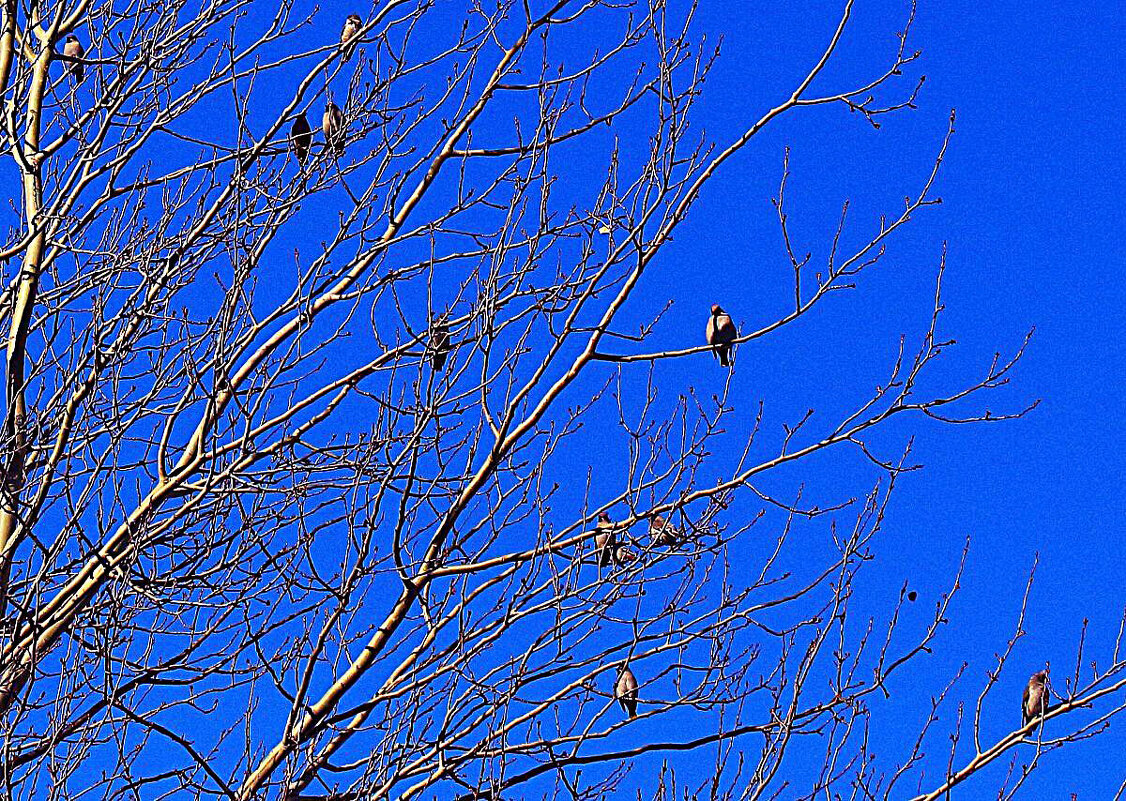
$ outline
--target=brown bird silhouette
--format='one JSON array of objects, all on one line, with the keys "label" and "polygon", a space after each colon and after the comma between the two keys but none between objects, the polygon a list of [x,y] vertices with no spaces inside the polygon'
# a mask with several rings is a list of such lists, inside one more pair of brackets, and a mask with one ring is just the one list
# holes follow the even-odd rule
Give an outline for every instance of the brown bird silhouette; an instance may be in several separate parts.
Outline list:
[{"label": "brown bird silhouette", "polygon": [[630,718],[635,718],[638,700],[638,683],[636,677],[627,664],[623,668],[615,684],[614,693],[615,698]]},{"label": "brown bird silhouette", "polygon": [[81,60],[85,52],[83,46],[76,36],[72,34],[67,36],[62,50],[62,54],[70,59],[75,59],[68,63],[67,71],[78,83],[82,82],[84,75],[84,65]]},{"label": "brown bird silhouette", "polygon": [[617,546],[616,539],[616,533],[614,525],[608,514],[604,512],[599,514],[594,541],[596,553],[600,566],[605,567],[610,565],[615,559]]},{"label": "brown bird silhouette", "polygon": [[650,518],[650,523],[649,530],[655,544],[662,547],[676,547],[680,545],[682,541],[681,535],[677,528],[671,524],[663,517],[659,515],[655,515]]},{"label": "brown bird silhouette", "polygon": [[338,155],[344,151],[344,121],[343,112],[331,99],[326,105],[322,121],[322,128],[327,145]]},{"label": "brown bird silhouette", "polygon": [[354,41],[349,47],[349,43],[356,37],[363,26],[363,22],[360,16],[356,14],[351,14],[347,18],[342,31],[340,40],[343,47],[343,60],[348,61],[355,50],[356,44]]},{"label": "brown bird silhouette", "polygon": [[1041,670],[1031,676],[1023,692],[1022,707],[1023,724],[1026,725],[1033,720],[1041,717],[1045,711],[1050,701],[1050,694],[1046,685],[1047,671]]},{"label": "brown bird silhouette", "polygon": [[304,112],[301,112],[294,121],[290,133],[291,145],[299,163],[303,166],[310,151],[313,137],[311,128]]},{"label": "brown bird silhouette", "polygon": [[711,313],[706,329],[706,342],[713,347],[714,355],[719,359],[721,366],[730,367],[733,343],[737,336],[737,331],[731,317],[717,304],[712,306]]}]

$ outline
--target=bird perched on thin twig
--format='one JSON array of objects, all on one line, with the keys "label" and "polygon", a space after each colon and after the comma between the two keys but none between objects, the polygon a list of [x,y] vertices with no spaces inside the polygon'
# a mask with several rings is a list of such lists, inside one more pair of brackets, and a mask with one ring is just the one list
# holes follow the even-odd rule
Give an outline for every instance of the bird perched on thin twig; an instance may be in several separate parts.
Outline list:
[{"label": "bird perched on thin twig", "polygon": [[64,46],[61,53],[70,60],[67,67],[68,74],[74,78],[76,82],[81,82],[84,77],[84,65],[81,60],[85,54],[84,47],[75,35],[71,34],[66,37]]},{"label": "bird perched on thin twig", "polygon": [[1022,705],[1022,716],[1024,725],[1042,716],[1046,710],[1050,699],[1049,691],[1046,685],[1047,671],[1041,670],[1031,676],[1023,692]]},{"label": "bird perched on thin twig", "polygon": [[650,524],[649,529],[655,545],[663,547],[678,547],[681,543],[681,536],[677,528],[670,523],[663,517],[659,515],[653,515],[650,519]]},{"label": "bird perched on thin twig", "polygon": [[615,684],[614,693],[615,698],[630,718],[635,717],[638,703],[638,683],[635,676],[627,664],[623,668]]},{"label": "bird perched on thin twig", "polygon": [[711,313],[706,329],[706,339],[708,344],[712,346],[714,354],[719,360],[721,365],[725,367],[730,366],[733,343],[737,336],[737,331],[731,317],[717,304],[712,306]]},{"label": "bird perched on thin twig", "polygon": [[326,105],[322,121],[322,128],[327,145],[338,155],[344,151],[344,121],[343,112],[333,101],[329,100]]},{"label": "bird perched on thin twig", "polygon": [[313,137],[311,128],[304,111],[295,119],[290,132],[291,145],[299,163],[303,166],[310,151]]},{"label": "bird perched on thin twig", "polygon": [[439,321],[432,326],[430,333],[430,357],[432,369],[436,372],[440,372],[444,369],[451,347],[451,340],[448,325],[445,321]]},{"label": "bird perched on thin twig", "polygon": [[615,527],[608,514],[604,512],[599,514],[595,532],[595,549],[600,566],[604,567],[608,566],[615,560],[617,547]]},{"label": "bird perched on thin twig", "polygon": [[356,14],[351,14],[347,18],[342,31],[340,41],[343,48],[343,60],[348,62],[356,48],[356,43],[351,40],[356,38],[363,26],[363,22],[360,16]]}]

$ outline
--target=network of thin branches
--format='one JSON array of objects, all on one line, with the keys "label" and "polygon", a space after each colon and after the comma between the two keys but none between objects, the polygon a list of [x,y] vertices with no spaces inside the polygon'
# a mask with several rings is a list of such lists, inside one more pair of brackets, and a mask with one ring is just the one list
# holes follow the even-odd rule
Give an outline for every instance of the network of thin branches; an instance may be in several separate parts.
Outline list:
[{"label": "network of thin branches", "polygon": [[[764,404],[667,385],[668,360],[714,362],[704,338],[670,339],[646,287],[663,251],[711,183],[778,118],[821,105],[862,126],[914,108],[922,85],[905,5],[883,68],[840,93],[818,93],[853,14],[848,0],[803,78],[728,142],[708,139],[697,106],[720,52],[699,32],[692,3],[567,0],[446,3],[402,0],[338,11],[239,0],[3,0],[0,90],[13,220],[0,246],[6,347],[0,528],[2,775],[10,798],[581,798],[940,797],[990,764],[1013,758],[999,797],[1017,793],[1045,751],[1097,734],[1123,704],[1126,657],[1120,650],[1076,670],[1032,720],[994,744],[980,742],[982,708],[1013,647],[1000,655],[972,714],[939,723],[946,690],[901,754],[870,754],[868,732],[893,688],[937,644],[960,573],[957,564],[923,626],[902,627],[899,606],[867,620],[848,614],[858,575],[872,560],[896,480],[915,467],[908,442],[892,451],[871,438],[894,418],[928,426],[999,421],[1028,411],[987,412],[987,399],[1008,382],[1025,343],[941,392],[920,389],[954,342],[941,333],[943,257],[937,264],[933,312],[905,336],[881,386],[834,420],[811,413],[787,423],[782,441],[763,436]],[[955,120],[929,163],[899,177],[908,201],[875,220],[840,219],[816,263],[790,240],[784,162],[775,207],[793,284],[784,315],[737,333],[735,349],[788,331],[843,290],[860,292],[900,230],[939,201],[933,190]],[[878,475],[851,498],[821,509],[767,490],[767,476],[840,450]],[[793,544],[794,530],[817,530],[823,547]],[[651,308],[641,328],[621,321]],[[1042,719],[1061,717],[1049,740]]]}]

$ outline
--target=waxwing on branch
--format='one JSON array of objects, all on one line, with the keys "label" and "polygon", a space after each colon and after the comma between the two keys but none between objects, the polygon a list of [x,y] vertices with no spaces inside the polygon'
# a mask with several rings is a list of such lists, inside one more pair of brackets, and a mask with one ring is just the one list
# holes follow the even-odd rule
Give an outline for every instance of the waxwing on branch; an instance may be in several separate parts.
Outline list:
[{"label": "waxwing on branch", "polygon": [[608,514],[604,512],[599,514],[598,521],[596,525],[594,542],[596,555],[600,566],[607,567],[615,560],[617,547],[615,527]]},{"label": "waxwing on branch", "polygon": [[614,690],[614,697],[631,719],[636,716],[638,697],[638,681],[627,663],[623,668],[617,680]]},{"label": "waxwing on branch", "polygon": [[344,151],[344,119],[343,112],[331,99],[326,105],[322,121],[322,128],[325,138],[326,144],[338,155]]},{"label": "waxwing on branch", "polygon": [[1040,718],[1044,713],[1050,701],[1050,694],[1046,684],[1047,678],[1047,671],[1041,670],[1031,676],[1023,692],[1022,709],[1023,724],[1026,725],[1033,720]]},{"label": "waxwing on branch", "polygon": [[663,517],[659,515],[655,515],[650,518],[650,534],[656,546],[674,548],[679,546],[682,541],[681,535],[677,528],[670,523]]},{"label": "waxwing on branch", "polygon": [[84,75],[84,65],[81,60],[84,56],[85,52],[84,47],[75,35],[72,34],[67,36],[61,53],[68,58],[74,60],[68,61],[67,68],[68,74],[74,78],[76,82],[82,82]]},{"label": "waxwing on branch", "polygon": [[706,328],[706,342],[713,347],[714,355],[719,359],[721,366],[730,367],[733,343],[737,336],[737,330],[730,316],[718,304],[712,306],[711,313]]},{"label": "waxwing on branch", "polygon": [[[351,41],[357,37],[364,23],[358,14],[350,14],[347,18],[342,31],[340,41],[343,48],[343,60],[348,62],[356,48],[356,43]],[[351,46],[348,42],[352,42]]]}]

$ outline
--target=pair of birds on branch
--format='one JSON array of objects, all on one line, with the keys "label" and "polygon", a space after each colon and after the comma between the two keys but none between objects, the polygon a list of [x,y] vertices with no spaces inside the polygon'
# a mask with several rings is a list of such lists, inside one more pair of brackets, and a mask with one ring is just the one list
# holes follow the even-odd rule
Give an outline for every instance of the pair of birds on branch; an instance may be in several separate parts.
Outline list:
[{"label": "pair of birds on branch", "polygon": [[[337,157],[344,152],[345,122],[343,111],[331,99],[327,101],[323,115],[321,128],[327,145]],[[313,138],[312,130],[305,113],[301,112],[293,122],[290,133],[293,150],[299,163],[303,166],[311,149]],[[341,35],[342,60],[348,62],[357,47],[357,38],[363,26],[363,20],[356,14],[350,14],[346,20]]]},{"label": "pair of birds on branch", "polygon": [[[606,568],[611,565],[622,566],[635,560],[638,557],[617,539],[618,525],[613,522],[607,513],[599,513],[594,536],[595,552],[599,565]],[[655,515],[650,518],[649,528],[654,544],[660,547],[674,548],[679,546],[683,541],[679,531],[662,516]]]},{"label": "pair of birds on branch", "polygon": [[[1027,726],[1032,721],[1040,719],[1046,712],[1051,697],[1047,685],[1047,672],[1042,670],[1032,675],[1023,693],[1022,706],[1023,725]],[[638,703],[638,680],[626,662],[614,686],[614,697],[630,718],[635,717]]]},{"label": "pair of birds on branch", "polygon": [[[322,120],[322,129],[326,144],[338,158],[343,153],[345,128],[343,111],[330,99],[326,104]],[[310,152],[313,140],[313,133],[305,113],[301,111],[296,118],[291,128],[290,137],[293,149],[299,163],[303,166]]]}]

